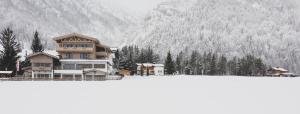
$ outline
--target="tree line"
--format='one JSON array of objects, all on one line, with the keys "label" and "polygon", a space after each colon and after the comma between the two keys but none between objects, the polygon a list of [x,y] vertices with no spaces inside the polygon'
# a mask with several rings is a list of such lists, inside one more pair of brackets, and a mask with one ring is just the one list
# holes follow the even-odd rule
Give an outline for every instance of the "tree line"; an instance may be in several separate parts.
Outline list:
[{"label": "tree line", "polygon": [[156,63],[160,61],[160,58],[158,54],[154,53],[153,49],[151,47],[143,48],[139,48],[138,46],[134,45],[130,46],[124,46],[121,50],[117,50],[117,52],[115,52],[115,59],[113,59],[115,69],[126,69],[130,71],[132,75],[137,73],[137,63]]},{"label": "tree line", "polygon": [[[182,52],[179,53],[174,60],[170,50],[164,60],[165,70],[165,74],[177,74],[200,75],[243,75],[247,76],[258,75],[266,75],[267,66],[262,60],[261,58],[258,58],[250,54],[240,58],[236,57],[229,59],[226,56],[215,53],[209,52],[200,53],[196,51],[194,51],[188,56]],[[155,53],[151,47],[141,48],[135,45],[130,46],[125,46],[116,52],[115,53],[115,57],[113,60],[115,69],[126,69],[132,71],[131,74],[137,73],[137,63],[157,63],[162,61],[159,54]],[[16,38],[16,35],[11,28],[7,27],[1,31],[0,40],[0,45],[2,46],[2,50],[0,52],[0,71],[13,71],[14,74],[16,74],[18,70],[16,68],[17,61],[21,58],[19,54],[22,50],[19,43]],[[39,37],[39,33],[36,31],[33,35],[31,49],[33,53],[43,52],[44,48]],[[31,66],[29,59],[26,57],[24,61],[21,62],[21,68]],[[22,73],[21,69],[18,71]]]},{"label": "tree line", "polygon": [[[13,75],[20,73],[21,74],[24,72],[21,68],[29,66],[31,66],[29,59],[27,58],[27,54],[26,52],[26,57],[24,61],[21,61],[19,65],[19,69],[17,69],[17,62],[20,61],[21,56],[19,54],[22,50],[20,44],[21,43],[17,41],[17,36],[14,32],[9,26],[1,31],[0,40],[0,45],[2,48],[2,50],[0,52],[0,70],[3,71],[13,71]],[[39,33],[36,31],[33,36],[33,38],[31,48],[33,53],[42,52],[44,51],[44,48],[39,37]]]},{"label": "tree line", "polygon": [[116,52],[114,62],[114,67],[118,69],[126,69],[130,71],[132,75],[137,73],[137,63],[158,63],[164,60],[165,70],[165,74],[175,74],[198,75],[234,75],[251,76],[255,76],[266,75],[267,66],[260,57],[258,58],[250,54],[239,58],[240,57],[227,58],[226,56],[211,52],[207,52],[201,53],[194,50],[190,55],[186,55],[186,53],[181,52],[174,57],[170,51],[167,53],[167,57],[162,59],[159,54],[155,53],[151,47],[144,48],[140,48],[135,45],[132,46],[125,46]]},{"label": "tree line", "polygon": [[181,52],[177,55],[175,59],[173,59],[171,54],[169,51],[165,60],[165,73],[168,74],[177,74],[198,75],[232,75],[253,76],[262,76],[266,75],[267,65],[263,62],[261,58],[258,58],[250,54],[247,55],[240,58],[238,57],[234,57],[230,59],[229,60],[226,56],[215,53],[209,52],[200,53],[194,50],[190,56],[191,57],[185,57],[184,53],[182,52]]}]

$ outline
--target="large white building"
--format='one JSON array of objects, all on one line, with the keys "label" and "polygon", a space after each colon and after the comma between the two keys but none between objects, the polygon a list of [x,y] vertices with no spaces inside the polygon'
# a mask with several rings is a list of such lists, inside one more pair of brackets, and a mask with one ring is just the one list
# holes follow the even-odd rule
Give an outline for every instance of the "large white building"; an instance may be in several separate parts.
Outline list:
[{"label": "large white building", "polygon": [[42,52],[43,53],[36,53],[28,56],[32,64],[31,68],[26,71],[32,73],[32,78],[48,78],[46,77],[57,79],[61,78],[62,79],[86,80],[93,80],[98,78],[102,78],[108,75],[112,72],[113,59],[113,55],[110,47],[102,44],[95,38],[90,37],[75,33],[67,35],[61,36],[54,38],[57,44],[56,53],[57,51],[57,56]]}]

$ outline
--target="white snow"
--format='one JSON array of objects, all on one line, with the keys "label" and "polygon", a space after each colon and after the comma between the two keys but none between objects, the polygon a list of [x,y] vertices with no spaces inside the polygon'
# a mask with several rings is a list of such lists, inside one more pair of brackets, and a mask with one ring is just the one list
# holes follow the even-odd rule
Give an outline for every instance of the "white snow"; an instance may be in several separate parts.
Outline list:
[{"label": "white snow", "polygon": [[300,114],[300,94],[299,90],[300,84],[300,78],[260,78],[238,77],[227,77],[178,76],[174,77],[127,77],[123,80],[119,81],[91,82],[29,82],[0,82],[0,113],[3,114],[102,114],[191,114]]}]

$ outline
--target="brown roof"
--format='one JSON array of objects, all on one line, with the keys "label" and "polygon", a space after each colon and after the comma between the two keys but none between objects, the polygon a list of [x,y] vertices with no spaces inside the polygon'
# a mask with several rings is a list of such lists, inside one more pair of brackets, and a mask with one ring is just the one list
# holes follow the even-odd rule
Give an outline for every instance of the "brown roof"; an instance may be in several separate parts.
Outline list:
[{"label": "brown roof", "polygon": [[53,55],[48,54],[43,52],[40,52],[32,54],[26,57],[30,58],[38,55],[45,55],[52,58],[58,59],[59,58]]},{"label": "brown roof", "polygon": [[71,33],[73,34],[69,34],[57,37],[53,38],[55,41],[61,40],[67,38],[74,37],[75,36],[86,39],[94,41],[98,43],[99,43],[99,40],[96,38],[91,37],[84,35],[76,33]]}]

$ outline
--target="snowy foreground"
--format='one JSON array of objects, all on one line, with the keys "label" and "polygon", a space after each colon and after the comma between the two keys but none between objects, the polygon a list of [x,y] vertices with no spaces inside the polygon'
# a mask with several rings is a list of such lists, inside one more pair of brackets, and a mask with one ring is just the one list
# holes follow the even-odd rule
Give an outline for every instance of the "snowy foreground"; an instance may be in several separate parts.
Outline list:
[{"label": "snowy foreground", "polygon": [[117,81],[93,82],[55,82],[51,81],[47,82],[0,82],[0,113],[3,114],[300,114],[300,78],[260,78],[238,77],[209,77],[195,76],[193,77],[181,76],[175,77],[128,77],[123,80]]}]

